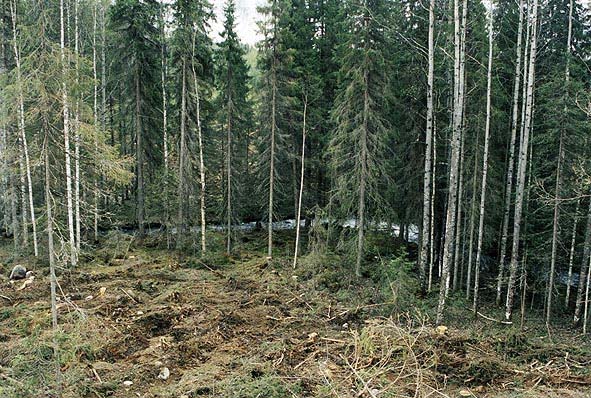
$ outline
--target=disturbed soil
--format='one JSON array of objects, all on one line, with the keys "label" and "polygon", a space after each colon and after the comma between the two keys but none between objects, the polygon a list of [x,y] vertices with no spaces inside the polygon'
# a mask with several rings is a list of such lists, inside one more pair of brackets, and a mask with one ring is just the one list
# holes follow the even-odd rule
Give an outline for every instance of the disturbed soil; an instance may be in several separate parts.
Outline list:
[{"label": "disturbed soil", "polygon": [[[464,329],[451,327],[437,329],[418,316],[375,317],[371,311],[378,304],[354,305],[319,287],[313,279],[304,277],[279,260],[270,263],[262,256],[246,253],[238,260],[227,259],[227,264],[218,266],[195,259],[180,259],[162,251],[131,248],[117,258],[90,261],[75,271],[62,273],[59,278],[58,305],[60,333],[51,334],[48,278],[40,270],[34,282],[20,290],[21,283],[10,285],[5,277],[1,282],[0,299],[0,397],[36,397],[55,396],[59,385],[64,397],[335,397],[426,397],[430,396],[523,397],[591,397],[591,361],[588,348],[562,345],[558,342],[546,346],[516,333],[490,334],[485,338],[478,338]],[[54,342],[60,348],[60,382],[52,367]]]}]

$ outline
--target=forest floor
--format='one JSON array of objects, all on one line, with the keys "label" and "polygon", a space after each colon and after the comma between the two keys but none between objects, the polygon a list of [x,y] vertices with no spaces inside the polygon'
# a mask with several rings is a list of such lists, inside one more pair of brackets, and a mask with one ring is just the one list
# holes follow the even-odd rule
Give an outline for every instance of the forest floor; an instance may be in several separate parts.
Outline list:
[{"label": "forest floor", "polygon": [[[379,304],[325,289],[311,273],[292,269],[288,258],[269,261],[257,252],[242,252],[239,257],[204,261],[191,257],[181,258],[161,249],[118,243],[115,252],[110,248],[94,253],[78,269],[60,274],[58,311],[61,331],[55,337],[51,332],[48,274],[41,268],[32,284],[19,291],[21,284],[10,285],[4,275],[0,283],[0,392],[1,398],[54,397],[56,380],[52,365],[53,338],[59,344],[63,397],[233,397],[238,398],[337,397],[591,397],[591,348],[576,336],[535,337],[483,320],[478,328],[469,328],[471,318],[438,330],[425,317],[415,314],[390,317],[377,316]],[[5,275],[12,266],[7,242],[0,253]]]}]

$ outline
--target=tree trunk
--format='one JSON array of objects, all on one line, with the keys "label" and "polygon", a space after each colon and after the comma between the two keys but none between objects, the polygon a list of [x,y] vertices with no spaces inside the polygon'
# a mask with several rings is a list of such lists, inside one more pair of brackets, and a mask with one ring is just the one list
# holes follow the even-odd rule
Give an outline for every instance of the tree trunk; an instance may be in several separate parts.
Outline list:
[{"label": "tree trunk", "polygon": [[516,189],[516,194],[515,212],[513,230],[513,236],[512,251],[505,309],[505,319],[509,321],[512,315],[514,295],[515,291],[515,280],[518,266],[519,252],[519,245],[523,204],[523,200],[525,189],[525,180],[529,146],[529,135],[532,123],[533,115],[533,92],[535,81],[535,65],[537,45],[537,28],[538,0],[534,0],[531,23],[530,52],[528,66],[527,87],[523,137],[520,143],[520,154],[518,166],[518,175]]},{"label": "tree trunk", "polygon": [[[143,136],[141,121],[141,103],[140,80],[140,72],[139,65],[136,65],[135,82],[135,105],[136,137],[136,162],[137,184],[137,216],[138,230],[140,238],[143,238],[145,234],[144,217],[144,186],[143,163],[143,145],[142,134]],[[136,62],[140,62],[137,59]]]},{"label": "tree trunk", "polygon": [[276,90],[277,92],[276,59],[275,48],[273,48],[273,56],[271,74],[272,95],[271,104],[271,129],[270,156],[269,179],[268,219],[268,244],[267,257],[272,259],[273,239],[273,232],[272,228],[273,218],[274,196],[275,153],[276,117]]},{"label": "tree trunk", "polygon": [[476,261],[475,267],[474,284],[473,309],[475,315],[478,307],[478,301],[481,253],[484,230],[485,203],[487,182],[488,162],[491,115],[491,95],[492,73],[493,51],[493,12],[491,8],[488,12],[488,37],[489,45],[488,58],[487,81],[486,112],[484,150],[483,160],[480,205]]},{"label": "tree trunk", "polygon": [[[559,236],[559,231],[560,209],[559,205],[561,196],[562,176],[562,169],[565,155],[564,144],[564,133],[561,129],[559,143],[558,161],[557,165],[555,185],[554,211],[553,220],[553,226],[551,260],[549,277],[548,282],[547,297],[546,320],[546,326],[548,327],[550,323],[552,308],[552,298],[554,286],[554,277],[556,266],[557,249]],[[568,30],[566,50],[565,85],[565,95],[568,96],[568,89],[570,78],[570,54],[572,30],[572,18],[573,0],[569,4],[569,9]],[[564,113],[567,114],[566,103],[564,109]]]},{"label": "tree trunk", "polygon": [[430,247],[429,262],[429,271],[427,291],[430,293],[432,289],[433,269],[435,261],[434,252],[435,254],[435,201],[436,181],[435,177],[436,173],[437,155],[437,133],[435,127],[435,123],[433,123],[433,148],[432,177],[432,182],[430,204],[430,222],[429,227],[430,231],[429,238]]},{"label": "tree trunk", "polygon": [[588,264],[587,275],[586,279],[585,298],[584,315],[583,328],[583,334],[585,335],[587,332],[588,311],[589,303],[589,292],[590,288],[591,272],[591,264]]},{"label": "tree trunk", "polygon": [[165,4],[161,2],[160,9],[160,19],[161,39],[162,43],[161,48],[161,83],[162,105],[163,140],[164,173],[164,199],[165,221],[167,240],[167,247],[170,248],[170,220],[169,197],[169,160],[167,119],[168,115],[167,111],[168,103],[166,85],[168,63],[166,59],[165,32],[165,21],[163,9]]},{"label": "tree trunk", "polygon": [[77,253],[75,239],[73,202],[72,193],[71,159],[70,150],[70,138],[69,104],[66,80],[68,69],[65,51],[65,30],[64,7],[64,0],[60,0],[60,52],[62,67],[62,98],[64,149],[65,158],[66,180],[66,189],[68,228],[69,235],[70,257],[70,261],[73,268],[77,265]]},{"label": "tree trunk", "polygon": [[464,187],[464,160],[463,162],[464,154],[465,135],[462,135],[460,146],[459,173],[458,193],[457,202],[457,214],[455,236],[455,242],[453,266],[453,277],[452,290],[455,291],[458,286],[458,281],[460,258],[460,238],[462,222],[462,212],[463,206],[462,206]]},{"label": "tree trunk", "polygon": [[298,202],[296,224],[296,236],[294,253],[293,268],[296,268],[298,256],[300,236],[300,225],[304,184],[305,160],[306,132],[307,101],[307,95],[304,95],[303,106],[303,114],[302,137],[302,147],[301,162],[300,179],[300,183],[298,197]]},{"label": "tree trunk", "polygon": [[[196,104],[196,116],[198,140],[199,158],[200,186],[200,205],[201,227],[201,249],[203,255],[206,250],[206,224],[205,205],[206,183],[203,142],[200,109],[200,96],[197,76],[194,64],[195,55],[193,52],[192,63],[191,63],[194,81],[194,85]],[[194,53],[196,36],[194,31],[193,36],[193,51]]]},{"label": "tree trunk", "polygon": [[[476,151],[474,159],[474,164],[472,180],[472,196],[471,200],[470,223],[469,230],[470,228],[468,261],[466,283],[466,299],[470,299],[470,294],[472,287],[472,271],[474,247],[474,232],[475,228],[476,206],[477,175],[478,155],[478,151]],[[477,134],[476,141],[476,147],[478,147],[479,138]]]},{"label": "tree trunk", "polygon": [[179,149],[178,194],[178,222],[177,231],[178,237],[177,244],[177,248],[181,248],[182,242],[186,233],[186,219],[185,215],[186,195],[185,167],[187,151],[186,134],[186,101],[186,59],[183,57],[182,64],[181,92],[180,127]]},{"label": "tree trunk", "polygon": [[[445,228],[445,239],[443,251],[442,268],[436,323],[440,324],[443,320],[446,298],[446,292],[449,281],[450,273],[450,267],[452,260],[455,240],[456,212],[458,180],[458,171],[460,152],[460,145],[462,132],[463,88],[463,74],[462,70],[464,65],[461,58],[461,48],[463,47],[461,42],[459,9],[458,0],[454,0],[453,4],[454,12],[454,99],[452,123],[452,131],[450,161],[448,184],[449,193],[448,191],[447,210]],[[462,24],[462,29],[466,25]]]},{"label": "tree trunk", "polygon": [[[226,201],[227,222],[226,231],[227,234],[226,239],[226,252],[229,257],[232,249],[232,173],[232,107],[233,109],[232,100],[232,96],[231,89],[228,90],[227,113],[228,111],[227,120],[227,126],[226,161],[226,169],[227,174],[226,179],[226,196],[227,194]],[[228,84],[230,84],[231,74],[229,69],[228,72]]]},{"label": "tree trunk", "polygon": [[515,76],[513,92],[512,123],[511,121],[511,137],[509,149],[510,152],[509,157],[506,184],[505,200],[500,253],[499,270],[497,280],[496,304],[500,306],[501,300],[502,288],[504,273],[508,235],[508,229],[513,187],[513,178],[515,159],[515,152],[519,106],[519,98],[522,54],[521,49],[522,44],[524,12],[523,11],[523,0],[519,0],[519,18],[516,51],[516,59]]},{"label": "tree trunk", "polygon": [[572,233],[570,249],[569,256],[569,260],[568,275],[566,292],[565,299],[565,308],[568,308],[570,300],[571,287],[573,270],[574,258],[575,251],[576,247],[576,241],[577,231],[578,217],[580,202],[580,198],[577,202],[575,210],[574,217]]},{"label": "tree trunk", "polygon": [[19,136],[20,151],[18,151],[19,167],[20,189],[21,211],[22,244],[25,249],[28,245],[28,240],[27,205],[27,201],[26,178],[25,176],[26,172],[24,162],[24,154],[23,143]]},{"label": "tree trunk", "polygon": [[[93,136],[95,155],[98,159],[98,136],[97,138],[98,130],[99,117],[98,102],[98,76],[97,53],[97,6],[95,5],[93,12],[93,37],[92,41],[93,63],[93,75],[94,79],[93,88],[93,115],[94,123]],[[98,182],[98,172],[94,175],[93,187],[94,185],[93,194],[93,223],[94,241],[98,241],[98,205],[99,201]]]},{"label": "tree trunk", "polygon": [[580,320],[582,307],[583,303],[583,295],[586,287],[587,271],[590,256],[591,248],[591,201],[590,199],[589,204],[587,219],[583,254],[582,263],[579,276],[579,282],[577,291],[575,309],[573,322],[576,326]]},{"label": "tree trunk", "polygon": [[[34,205],[31,172],[31,168],[25,126],[24,97],[22,85],[21,65],[20,60],[20,54],[17,43],[17,33],[16,29],[17,23],[17,15],[16,2],[14,5],[11,0],[12,31],[13,39],[13,47],[16,66],[16,74],[18,90],[18,125],[20,138],[22,149],[22,154],[24,157],[24,162],[28,191],[28,204],[32,227],[33,237],[34,254],[37,258],[38,254],[37,229]],[[26,223],[24,227],[26,228]]]},{"label": "tree trunk", "polygon": [[[74,168],[74,210],[75,214],[74,218],[75,222],[76,248],[79,253],[80,249],[81,226],[80,207],[80,128],[79,117],[81,96],[76,98],[74,114]],[[74,15],[75,35],[74,39],[75,53],[76,83],[78,86],[79,82],[79,42],[78,9],[78,1],[74,0],[75,6]],[[96,13],[93,15],[96,20]]]}]

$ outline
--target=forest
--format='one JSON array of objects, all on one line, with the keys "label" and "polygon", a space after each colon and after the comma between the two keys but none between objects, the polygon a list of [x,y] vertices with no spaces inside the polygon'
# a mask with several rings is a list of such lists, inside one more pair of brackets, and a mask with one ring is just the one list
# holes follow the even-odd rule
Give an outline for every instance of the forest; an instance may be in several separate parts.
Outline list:
[{"label": "forest", "polygon": [[[0,0],[0,397],[399,397],[588,397],[591,381],[591,3],[583,0],[81,0]],[[237,26],[246,23],[244,7],[257,5],[257,38],[242,37]]]}]

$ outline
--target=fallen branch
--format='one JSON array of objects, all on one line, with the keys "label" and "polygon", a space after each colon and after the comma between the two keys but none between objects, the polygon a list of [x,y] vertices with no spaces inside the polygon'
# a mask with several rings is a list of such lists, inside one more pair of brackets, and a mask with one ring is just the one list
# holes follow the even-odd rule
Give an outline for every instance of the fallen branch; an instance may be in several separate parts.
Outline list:
[{"label": "fallen branch", "polygon": [[510,325],[514,324],[510,321],[505,321],[492,318],[485,315],[479,312],[476,314],[487,320],[495,322],[502,324]]},{"label": "fallen branch", "polygon": [[12,302],[12,299],[9,297],[2,295],[0,295],[0,297],[5,299],[11,302]]},{"label": "fallen branch", "polygon": [[119,288],[120,290],[132,300],[136,303],[140,303],[139,302],[123,289],[121,288]]}]

